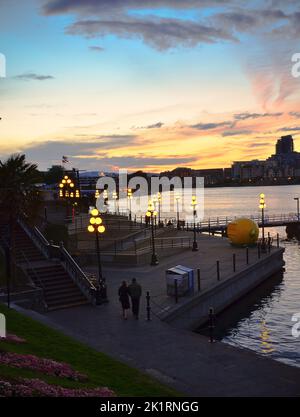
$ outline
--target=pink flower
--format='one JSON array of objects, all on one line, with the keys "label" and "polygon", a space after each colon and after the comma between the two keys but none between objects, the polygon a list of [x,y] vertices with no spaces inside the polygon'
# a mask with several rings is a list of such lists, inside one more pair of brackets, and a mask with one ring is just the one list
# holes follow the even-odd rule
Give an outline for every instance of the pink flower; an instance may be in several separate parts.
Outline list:
[{"label": "pink flower", "polygon": [[18,381],[12,382],[0,380],[0,397],[10,397],[14,396],[19,397],[30,397],[34,396],[53,397],[112,397],[116,394],[111,390],[105,387],[100,387],[92,389],[71,389],[49,384],[39,379],[19,379]]},{"label": "pink flower", "polygon": [[5,338],[0,338],[0,341],[9,342],[20,344],[26,343],[26,340],[16,335],[12,334],[7,334]]},{"label": "pink flower", "polygon": [[54,361],[54,360],[42,358],[32,355],[20,354],[8,352],[0,352],[0,364],[2,364],[18,368],[29,369],[36,371],[41,372],[45,374],[59,377],[71,379],[77,381],[85,381],[87,378],[87,376],[76,371],[68,364]]}]

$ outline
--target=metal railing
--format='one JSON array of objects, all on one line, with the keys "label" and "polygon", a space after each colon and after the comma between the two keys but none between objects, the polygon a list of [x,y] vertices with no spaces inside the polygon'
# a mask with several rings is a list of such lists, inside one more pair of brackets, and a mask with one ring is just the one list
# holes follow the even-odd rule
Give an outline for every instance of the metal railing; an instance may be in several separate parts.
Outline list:
[{"label": "metal railing", "polygon": [[66,271],[73,280],[85,295],[92,303],[93,301],[94,303],[97,289],[73,258],[61,243],[60,249],[61,259],[62,264]]},{"label": "metal railing", "polygon": [[42,233],[37,227],[30,228],[22,219],[19,223],[20,225],[37,247],[44,255],[48,259],[59,258],[62,264],[72,279],[90,301],[94,302],[95,298],[95,294],[96,288],[93,284],[88,278],[82,270],[63,245],[59,246],[51,245]]},{"label": "metal railing", "polygon": [[[22,268],[22,270],[26,276],[29,280],[32,286],[41,290],[42,292],[42,303],[43,303],[46,310],[48,310],[48,306],[45,299],[45,287],[31,263],[30,263],[28,259],[23,251],[19,249],[17,254],[21,254],[22,258],[24,259],[25,263],[27,266],[26,268]],[[33,280],[32,276],[27,272],[29,271],[33,272],[34,278]],[[17,263],[20,265],[20,262]]]},{"label": "metal railing", "polygon": [[50,257],[50,253],[49,248],[50,248],[50,244],[43,234],[41,232],[36,226],[32,227],[32,228],[27,225],[26,222],[21,219],[17,219],[19,224],[31,240],[47,259],[51,258]]},{"label": "metal railing", "polygon": [[[224,217],[208,218],[196,223],[196,229],[199,231],[206,230],[204,231],[215,230],[219,228],[226,228],[230,222],[234,221],[239,218],[249,218],[254,221],[260,226],[262,225],[262,217],[259,215],[250,215],[248,216],[242,215],[240,216]],[[271,226],[278,226],[299,221],[297,214],[293,213],[289,213],[287,214],[269,215],[265,214],[264,219],[264,224],[266,227]],[[184,229],[188,230],[192,230],[194,227],[194,223],[185,223]]]}]

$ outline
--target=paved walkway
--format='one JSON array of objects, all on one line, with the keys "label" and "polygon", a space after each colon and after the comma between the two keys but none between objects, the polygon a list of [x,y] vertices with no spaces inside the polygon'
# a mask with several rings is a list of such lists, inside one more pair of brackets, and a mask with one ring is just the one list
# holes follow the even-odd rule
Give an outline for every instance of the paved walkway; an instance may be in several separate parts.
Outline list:
[{"label": "paved walkway", "polygon": [[[134,275],[142,284],[144,291],[151,288],[151,293],[165,291],[164,271],[170,266],[181,264],[192,266],[192,262],[205,266],[208,260],[201,251],[196,253],[186,251],[164,260],[156,267],[147,266],[136,268],[105,268],[104,271],[108,281],[110,302],[97,307],[85,306],[53,312],[42,315],[27,310],[25,313],[52,326],[100,351],[104,352],[155,377],[185,394],[193,396],[300,396],[300,370],[258,355],[253,352],[220,343],[209,344],[206,338],[193,332],[176,329],[153,316],[153,320],[148,323],[145,319],[145,302],[143,297],[141,305],[141,316],[138,322],[131,317],[126,321],[122,320],[117,294],[118,286],[123,279],[130,280]],[[228,245],[228,256],[232,250]],[[212,239],[212,245],[218,245]]]}]

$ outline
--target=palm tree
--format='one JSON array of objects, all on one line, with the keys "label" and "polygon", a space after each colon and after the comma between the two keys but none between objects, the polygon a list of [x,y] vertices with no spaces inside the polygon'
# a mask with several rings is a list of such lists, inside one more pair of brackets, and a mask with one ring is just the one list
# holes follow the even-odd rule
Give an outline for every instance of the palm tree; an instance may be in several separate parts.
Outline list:
[{"label": "palm tree", "polygon": [[[40,179],[40,175],[37,169],[37,165],[26,162],[26,158],[24,154],[11,155],[5,162],[0,161],[0,215],[5,224],[8,225],[9,238],[8,247],[6,250],[7,264],[7,272],[8,276],[15,276],[15,262],[10,262],[16,260],[15,228],[18,218],[25,216],[28,221],[32,220],[37,213],[39,206],[40,199],[36,185]],[[8,284],[8,295],[9,293],[9,282]]]},{"label": "palm tree", "polygon": [[35,203],[39,201],[38,191],[37,190],[36,185],[40,180],[40,175],[37,169],[37,165],[26,162],[26,158],[24,154],[11,155],[5,162],[0,161],[0,210],[4,216],[9,213],[9,217],[15,220],[21,215],[31,218],[33,214],[32,209],[37,206]]}]

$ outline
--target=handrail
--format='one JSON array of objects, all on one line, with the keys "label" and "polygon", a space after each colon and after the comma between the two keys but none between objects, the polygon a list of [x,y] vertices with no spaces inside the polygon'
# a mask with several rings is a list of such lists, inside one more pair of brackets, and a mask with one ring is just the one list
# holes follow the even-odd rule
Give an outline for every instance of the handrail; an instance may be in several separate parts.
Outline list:
[{"label": "handrail", "polygon": [[[26,263],[29,268],[28,269],[32,270],[38,283],[41,286],[37,287],[37,286],[30,276],[23,270],[29,280],[31,285],[35,288],[38,288],[42,290],[43,298],[43,302],[46,309],[47,311],[48,307],[48,306],[45,300],[45,289],[43,284],[40,279],[37,275],[36,272],[30,263],[24,252],[20,249],[18,249],[18,253],[20,253],[24,259]],[[4,245],[9,249],[9,244],[7,240],[8,239],[5,239],[3,235],[2,236],[1,240]],[[19,265],[18,265],[15,259],[11,259],[15,266],[21,266]]]},{"label": "handrail", "polygon": [[59,252],[62,262],[66,270],[70,275],[73,280],[92,302],[91,290],[96,292],[96,287],[95,287],[69,253],[63,246],[57,247],[49,243],[48,241],[42,233],[37,227],[30,229],[24,222],[20,220],[20,224],[24,230],[36,245],[48,259],[51,258],[55,250]]},{"label": "handrail", "polygon": [[91,293],[97,291],[97,289],[84,272],[72,257],[63,245],[60,246],[61,260],[63,265],[75,283],[79,286],[81,290],[86,296],[90,301],[94,302],[94,295]]},{"label": "handrail", "polygon": [[20,219],[18,219],[18,221],[20,225],[40,251],[47,257],[45,258],[50,258],[49,248],[51,246],[45,237],[35,225],[33,228],[29,228],[25,222]]},{"label": "handrail", "polygon": [[35,270],[30,263],[28,259],[23,251],[19,249],[18,252],[21,253],[21,254],[25,261],[27,265],[29,270],[33,271],[35,278],[37,281],[39,286],[37,287],[35,283],[32,279],[28,274],[26,274],[27,276],[36,288],[40,288],[42,290],[43,298],[43,302],[45,306],[46,309],[48,309],[48,306],[45,300],[45,289],[44,285],[41,280],[38,276]]}]

